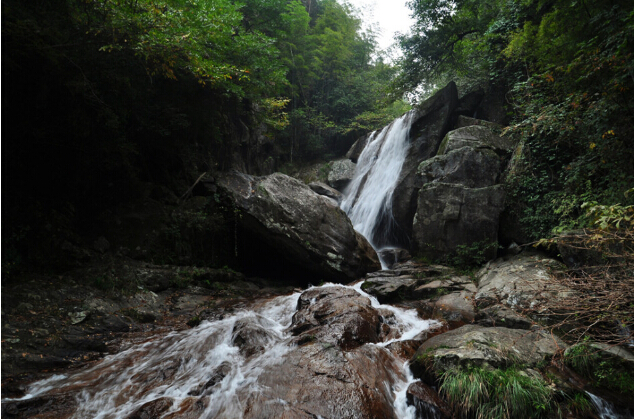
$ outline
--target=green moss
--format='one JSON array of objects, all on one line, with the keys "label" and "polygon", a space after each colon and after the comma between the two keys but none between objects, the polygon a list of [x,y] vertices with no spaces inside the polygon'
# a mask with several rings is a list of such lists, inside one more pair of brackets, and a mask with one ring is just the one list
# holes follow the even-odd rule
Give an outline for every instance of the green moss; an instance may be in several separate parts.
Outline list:
[{"label": "green moss", "polygon": [[541,378],[532,377],[517,368],[499,369],[478,368],[458,369],[445,371],[441,376],[440,394],[445,397],[458,417],[476,417],[484,419],[507,418],[537,418],[546,417],[556,408],[553,391]]}]

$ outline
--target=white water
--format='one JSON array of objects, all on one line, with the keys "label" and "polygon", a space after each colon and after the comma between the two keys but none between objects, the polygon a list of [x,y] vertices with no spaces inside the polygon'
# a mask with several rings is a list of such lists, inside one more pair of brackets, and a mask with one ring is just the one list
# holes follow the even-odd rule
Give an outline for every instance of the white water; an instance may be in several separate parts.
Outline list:
[{"label": "white water", "polygon": [[[171,333],[161,338],[138,345],[115,355],[108,356],[90,369],[69,375],[55,375],[48,379],[32,384],[23,400],[50,393],[57,394],[81,388],[78,398],[79,407],[72,418],[116,419],[128,416],[145,403],[164,397],[170,398],[175,402],[163,415],[178,411],[182,404],[192,400],[189,393],[208,381],[211,373],[224,363],[230,364],[230,370],[210,394],[204,393],[206,408],[200,414],[199,418],[240,418],[243,414],[245,394],[251,394],[259,390],[258,377],[266,367],[284,362],[284,355],[291,350],[290,337],[286,332],[296,308],[299,292],[289,296],[279,297],[222,320],[202,323],[197,327],[190,330]],[[370,299],[373,307],[391,311],[395,317],[389,321],[391,328],[398,331],[399,337],[376,345],[383,348],[395,341],[411,339],[426,329],[438,325],[434,320],[419,320],[415,310],[406,310],[381,304],[374,298],[361,290],[361,283],[351,288]],[[264,352],[247,359],[241,356],[238,348],[231,343],[235,323],[244,320],[254,321],[264,327],[268,334]],[[413,379],[405,363],[402,371],[394,371],[395,382],[394,387],[395,410],[400,419],[414,419],[416,413],[406,405],[405,391]]]},{"label": "white water", "polygon": [[629,419],[633,417],[630,415],[623,416],[615,412],[614,407],[612,404],[593,394],[588,392],[585,393],[590,397],[591,401],[595,408],[600,419]]},{"label": "white water", "polygon": [[342,202],[341,207],[348,215],[355,229],[365,237],[377,249],[389,244],[389,231],[377,232],[377,224],[386,216],[388,221],[386,230],[392,227],[394,220],[392,216],[392,198],[409,146],[408,140],[413,111],[410,111],[380,131],[373,132],[370,137],[358,160],[354,177],[344,193],[346,197]]}]

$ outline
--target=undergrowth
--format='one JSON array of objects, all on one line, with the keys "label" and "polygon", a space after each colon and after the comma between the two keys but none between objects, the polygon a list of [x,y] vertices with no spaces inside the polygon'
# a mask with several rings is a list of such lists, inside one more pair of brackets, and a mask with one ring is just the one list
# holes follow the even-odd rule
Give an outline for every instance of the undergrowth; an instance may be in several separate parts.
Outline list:
[{"label": "undergrowth", "polygon": [[448,401],[457,417],[480,418],[478,419],[539,418],[546,417],[557,409],[553,389],[548,386],[544,380],[529,375],[515,368],[501,369],[489,369],[478,367],[450,370],[444,372],[440,378],[440,392]]},{"label": "undergrowth", "polygon": [[623,365],[619,359],[611,356],[597,347],[586,343],[582,343],[573,347],[566,352],[564,360],[567,365],[586,378],[592,381],[595,386],[600,387],[626,395],[634,394],[634,377],[627,367]]}]

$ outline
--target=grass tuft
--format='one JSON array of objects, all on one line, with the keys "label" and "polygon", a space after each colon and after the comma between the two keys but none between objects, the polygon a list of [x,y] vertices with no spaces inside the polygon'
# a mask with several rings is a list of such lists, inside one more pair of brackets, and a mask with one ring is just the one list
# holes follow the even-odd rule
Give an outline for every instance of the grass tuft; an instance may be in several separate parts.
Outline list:
[{"label": "grass tuft", "polygon": [[541,379],[532,377],[514,368],[502,370],[477,367],[473,368],[452,370],[445,371],[441,376],[440,392],[448,401],[457,417],[471,417],[481,419],[539,418],[548,416],[555,408],[553,390]]}]

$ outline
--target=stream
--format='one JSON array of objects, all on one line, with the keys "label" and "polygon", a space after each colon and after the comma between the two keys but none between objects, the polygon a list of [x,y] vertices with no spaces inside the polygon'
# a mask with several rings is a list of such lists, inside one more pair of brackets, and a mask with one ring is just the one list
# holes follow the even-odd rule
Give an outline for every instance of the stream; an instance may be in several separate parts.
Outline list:
[{"label": "stream", "polygon": [[[78,406],[70,417],[104,419],[150,417],[173,418],[189,417],[212,418],[267,417],[267,411],[254,411],[253,401],[260,394],[271,394],[271,388],[259,380],[263,372],[269,375],[288,360],[288,355],[297,347],[290,329],[297,310],[300,292],[253,304],[252,308],[217,321],[205,321],[195,328],[185,331],[171,333],[107,357],[92,367],[70,375],[57,375],[31,385],[22,401],[38,397],[74,393]],[[380,342],[364,344],[379,352],[389,368],[394,365],[399,367],[390,374],[386,397],[392,401],[394,418],[415,418],[415,408],[407,405],[405,392],[413,379],[405,360],[389,349],[398,343],[408,341],[439,323],[420,319],[415,311],[384,305],[361,290],[362,282],[353,286],[345,286],[330,284],[311,288],[307,292],[351,290],[370,301],[371,307],[390,319],[390,333],[388,338]],[[301,400],[286,400],[289,391],[281,391],[276,398],[267,398],[267,404],[278,404],[284,410],[292,404],[306,404]],[[324,405],[324,412],[333,410],[331,403],[339,403],[350,395],[342,399],[314,401]],[[364,351],[339,352],[337,356],[351,357]],[[240,332],[247,330],[247,336]]]}]

